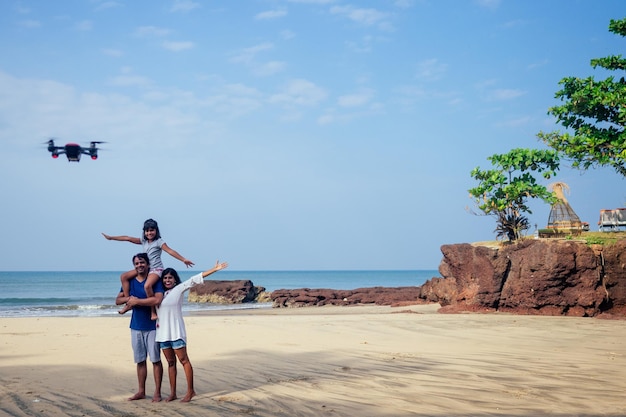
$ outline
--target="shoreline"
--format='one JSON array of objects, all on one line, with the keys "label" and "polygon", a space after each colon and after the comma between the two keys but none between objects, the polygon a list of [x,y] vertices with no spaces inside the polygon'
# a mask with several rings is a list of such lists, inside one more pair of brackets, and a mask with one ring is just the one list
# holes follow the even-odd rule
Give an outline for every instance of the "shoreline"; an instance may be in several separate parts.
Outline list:
[{"label": "shoreline", "polygon": [[[192,416],[346,416],[365,415],[369,416],[528,415],[626,415],[626,346],[626,329],[621,321],[556,316],[521,316],[509,314],[436,314],[437,305],[416,305],[399,307],[379,306],[306,307],[285,309],[212,311],[186,315],[189,356],[194,368],[197,395],[189,404],[126,400],[136,389],[135,367],[132,361],[128,327],[130,316],[106,317],[33,317],[0,319],[0,415],[25,416],[32,415],[149,416],[166,414]],[[185,389],[183,368],[178,364],[178,394],[180,399]],[[151,394],[154,388],[150,366],[146,391]],[[166,371],[161,394],[170,394]]]}]

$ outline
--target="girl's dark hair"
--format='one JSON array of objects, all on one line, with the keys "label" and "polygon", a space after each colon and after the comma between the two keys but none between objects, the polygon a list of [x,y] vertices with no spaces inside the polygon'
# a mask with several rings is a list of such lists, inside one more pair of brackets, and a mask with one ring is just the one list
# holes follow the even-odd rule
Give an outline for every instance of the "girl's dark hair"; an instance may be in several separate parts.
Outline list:
[{"label": "girl's dark hair", "polygon": [[144,235],[145,237],[145,231],[149,229],[155,229],[156,231],[155,240],[161,238],[160,232],[159,230],[158,223],[154,220],[150,218],[144,222],[143,229]]},{"label": "girl's dark hair", "polygon": [[172,268],[167,268],[162,271],[161,278],[165,277],[167,275],[171,275],[174,277],[175,281],[175,285],[177,285],[181,283],[181,280],[176,270]]}]

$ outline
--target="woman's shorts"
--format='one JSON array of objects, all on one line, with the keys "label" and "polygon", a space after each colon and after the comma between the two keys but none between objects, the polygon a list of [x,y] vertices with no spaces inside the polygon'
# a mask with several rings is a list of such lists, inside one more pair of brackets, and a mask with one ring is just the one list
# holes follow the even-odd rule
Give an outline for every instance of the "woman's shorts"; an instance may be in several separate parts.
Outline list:
[{"label": "woman's shorts", "polygon": [[182,348],[186,346],[186,342],[182,339],[177,339],[179,340],[171,341],[159,342],[160,347],[162,350],[171,348],[175,350],[178,349]]}]

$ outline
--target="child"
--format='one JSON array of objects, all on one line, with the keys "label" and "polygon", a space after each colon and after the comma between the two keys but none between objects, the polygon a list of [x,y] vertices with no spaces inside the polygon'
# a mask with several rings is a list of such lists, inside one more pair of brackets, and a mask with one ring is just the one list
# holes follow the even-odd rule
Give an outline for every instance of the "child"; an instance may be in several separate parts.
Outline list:
[{"label": "child", "polygon": [[[161,260],[162,249],[175,258],[181,261],[188,267],[193,266],[193,262],[185,258],[166,244],[161,237],[157,222],[153,219],[149,219],[144,222],[143,230],[143,234],[141,238],[126,236],[112,236],[102,233],[107,240],[126,241],[136,244],[141,244],[145,253],[147,253],[150,261],[150,269],[148,277],[145,284],[145,291],[149,298],[153,296],[152,286],[159,280],[163,269],[163,264]],[[120,278],[124,295],[129,297],[129,280],[137,276],[135,269],[122,274]],[[118,312],[122,315],[132,307],[126,306]],[[152,320],[157,320],[156,310],[153,308]]]}]

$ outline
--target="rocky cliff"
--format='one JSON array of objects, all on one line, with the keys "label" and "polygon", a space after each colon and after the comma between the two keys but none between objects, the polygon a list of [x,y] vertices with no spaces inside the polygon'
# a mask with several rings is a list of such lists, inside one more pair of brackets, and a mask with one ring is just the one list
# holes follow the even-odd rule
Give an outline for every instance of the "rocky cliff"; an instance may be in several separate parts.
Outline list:
[{"label": "rocky cliff", "polygon": [[626,318],[626,240],[604,246],[569,240],[545,239],[528,239],[516,243],[494,247],[466,244],[445,245],[441,247],[443,256],[439,269],[440,277],[433,278],[421,286],[396,288],[376,287],[351,290],[319,289],[283,289],[267,294],[262,287],[257,287],[250,281],[209,281],[190,290],[189,300],[193,302],[211,302],[232,303],[272,301],[274,307],[288,307],[365,304],[391,305],[437,303],[442,306],[441,312],[485,311],[499,311],[523,314],[580,316],[614,318]]},{"label": "rocky cliff", "polygon": [[495,248],[465,244],[444,245],[441,249],[443,256],[439,269],[442,278],[434,278],[421,286],[419,299],[442,304],[442,312],[479,311],[503,311],[521,314],[626,317],[626,240],[605,246],[592,245],[570,240],[531,239]]}]

